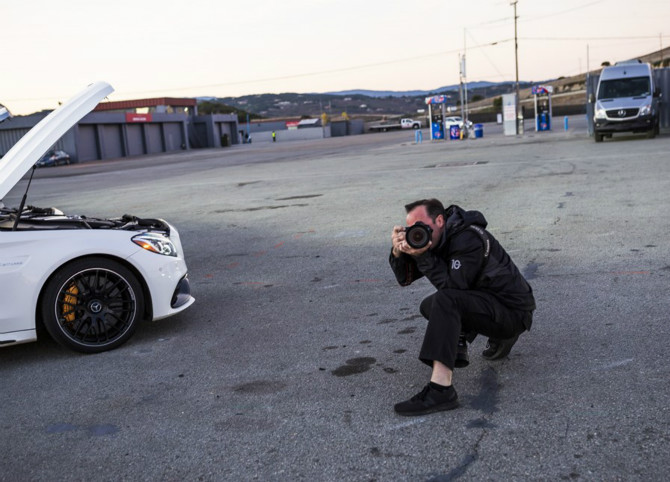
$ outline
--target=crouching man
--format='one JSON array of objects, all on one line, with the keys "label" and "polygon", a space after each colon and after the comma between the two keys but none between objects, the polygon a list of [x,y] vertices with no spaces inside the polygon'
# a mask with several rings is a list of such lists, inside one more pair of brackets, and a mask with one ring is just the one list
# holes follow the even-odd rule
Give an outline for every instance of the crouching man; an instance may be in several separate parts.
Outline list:
[{"label": "crouching man", "polygon": [[486,230],[487,222],[479,211],[466,211],[454,204],[446,209],[437,199],[424,199],[405,205],[407,227],[395,226],[392,233],[392,249],[389,261],[399,284],[405,287],[424,275],[437,290],[421,302],[420,312],[428,321],[419,359],[432,368],[430,381],[421,392],[409,399],[395,405],[395,412],[404,416],[420,415],[457,408],[458,398],[452,384],[453,369],[468,365],[467,341],[472,341],[477,334],[488,336],[488,344],[482,355],[489,360],[500,359],[507,356],[521,333],[530,329],[535,302],[532,290],[507,253],[493,236]]}]

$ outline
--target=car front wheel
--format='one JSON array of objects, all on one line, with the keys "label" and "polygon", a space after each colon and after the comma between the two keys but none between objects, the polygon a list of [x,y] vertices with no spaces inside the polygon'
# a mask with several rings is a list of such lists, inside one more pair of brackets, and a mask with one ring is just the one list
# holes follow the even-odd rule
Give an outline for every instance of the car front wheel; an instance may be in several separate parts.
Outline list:
[{"label": "car front wheel", "polygon": [[73,350],[85,353],[97,353],[115,348],[126,342],[132,335],[141,319],[144,308],[144,301],[140,283],[132,272],[118,262],[100,257],[93,257],[79,260],[66,265],[56,272],[46,286],[41,305],[42,320],[49,334],[59,343]]}]

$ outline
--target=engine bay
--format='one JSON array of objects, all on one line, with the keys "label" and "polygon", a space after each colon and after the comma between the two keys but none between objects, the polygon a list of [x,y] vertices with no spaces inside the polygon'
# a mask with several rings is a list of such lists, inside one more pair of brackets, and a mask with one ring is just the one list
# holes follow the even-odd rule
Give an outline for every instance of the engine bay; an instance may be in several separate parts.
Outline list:
[{"label": "engine bay", "polygon": [[160,231],[169,237],[170,227],[163,219],[154,219],[140,218],[133,215],[125,214],[118,218],[98,218],[81,215],[67,215],[55,207],[43,208],[32,206],[27,206],[22,210],[17,222],[18,209],[5,207],[0,201],[0,231],[49,230],[80,229],[113,229],[133,231]]}]

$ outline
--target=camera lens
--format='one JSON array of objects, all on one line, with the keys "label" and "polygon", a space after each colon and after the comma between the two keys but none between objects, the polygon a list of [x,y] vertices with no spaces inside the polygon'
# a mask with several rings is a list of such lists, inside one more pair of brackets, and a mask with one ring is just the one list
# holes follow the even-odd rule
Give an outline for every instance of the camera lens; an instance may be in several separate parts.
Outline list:
[{"label": "camera lens", "polygon": [[431,237],[431,233],[432,229],[428,226],[422,223],[418,223],[406,229],[405,235],[406,239],[409,246],[415,249],[420,249],[426,246],[429,242]]}]

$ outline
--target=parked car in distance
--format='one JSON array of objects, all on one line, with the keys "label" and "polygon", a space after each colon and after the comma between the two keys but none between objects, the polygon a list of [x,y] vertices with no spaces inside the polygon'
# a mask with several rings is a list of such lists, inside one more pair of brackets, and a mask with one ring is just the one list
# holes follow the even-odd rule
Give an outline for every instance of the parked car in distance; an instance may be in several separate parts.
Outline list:
[{"label": "parked car in distance", "polygon": [[[458,116],[449,116],[451,117],[446,117],[444,120],[444,125],[447,130],[451,125],[458,125],[459,129],[463,129],[463,121],[462,117]],[[469,130],[473,129],[473,124],[472,122],[468,120],[467,123],[467,129]]]},{"label": "parked car in distance", "polygon": [[385,132],[389,130],[406,129],[420,129],[422,126],[420,121],[408,118],[403,118],[398,122],[385,122],[375,125],[369,127],[369,131],[380,131]]},{"label": "parked car in distance", "polygon": [[64,151],[60,150],[53,150],[48,152],[41,158],[37,161],[36,166],[39,167],[49,167],[61,165],[70,165],[70,155]]}]

